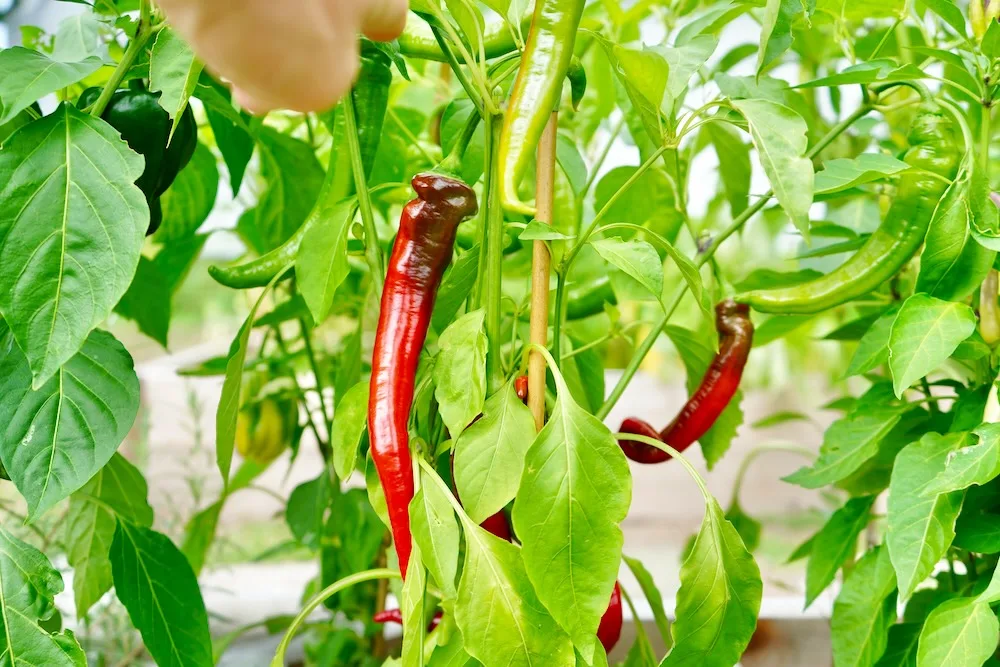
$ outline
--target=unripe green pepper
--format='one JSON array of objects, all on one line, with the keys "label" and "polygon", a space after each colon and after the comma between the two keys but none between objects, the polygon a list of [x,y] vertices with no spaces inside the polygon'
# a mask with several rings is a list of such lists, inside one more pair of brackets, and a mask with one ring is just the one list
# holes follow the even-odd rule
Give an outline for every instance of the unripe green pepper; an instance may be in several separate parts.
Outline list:
[{"label": "unripe green pepper", "polygon": [[[145,158],[145,168],[136,183],[145,196],[150,209],[150,224],[147,230],[147,235],[154,233],[160,224],[161,217],[158,199],[170,187],[177,175],[189,162],[197,145],[197,125],[190,106],[186,107],[171,138],[172,122],[167,112],[159,103],[160,94],[141,89],[121,89],[112,95],[101,117],[119,132],[130,148]],[[84,109],[93,105],[101,95],[101,88],[93,87],[83,92],[77,103],[78,108]]]}]

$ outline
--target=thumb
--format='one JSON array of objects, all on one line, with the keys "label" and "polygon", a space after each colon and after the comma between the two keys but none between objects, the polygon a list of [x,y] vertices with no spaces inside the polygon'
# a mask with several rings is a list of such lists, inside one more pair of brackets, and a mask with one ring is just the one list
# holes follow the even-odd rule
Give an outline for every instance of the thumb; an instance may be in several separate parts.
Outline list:
[{"label": "thumb", "polygon": [[362,32],[369,38],[376,41],[388,41],[396,38],[401,34],[406,24],[408,9],[408,0],[358,0],[365,2],[365,8],[363,12],[361,28]]}]

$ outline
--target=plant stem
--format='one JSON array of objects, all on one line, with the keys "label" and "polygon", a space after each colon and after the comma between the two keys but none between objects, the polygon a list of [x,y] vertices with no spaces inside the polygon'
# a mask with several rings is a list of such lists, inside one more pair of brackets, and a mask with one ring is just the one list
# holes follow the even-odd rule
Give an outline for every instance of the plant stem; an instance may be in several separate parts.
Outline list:
[{"label": "plant stem", "polygon": [[485,276],[482,296],[486,311],[485,328],[488,339],[487,372],[487,394],[493,394],[502,384],[501,334],[503,239],[503,211],[500,200],[499,163],[498,159],[502,124],[500,115],[488,115],[485,120],[487,137],[486,166],[488,174],[484,191],[484,238],[486,242],[480,265],[481,275]]},{"label": "plant stem", "polygon": [[359,141],[355,107],[354,107],[353,92],[344,97],[342,104],[344,110],[345,128],[351,160],[356,193],[363,223],[365,236],[365,255],[371,271],[373,284],[375,288],[376,296],[380,298],[384,276],[384,271],[379,243],[372,210],[370,194],[368,190]]},{"label": "plant stem", "polygon": [[398,571],[385,568],[379,568],[356,573],[340,579],[324,589],[311,599],[293,620],[278,646],[274,657],[271,663],[271,667],[283,667],[286,651],[292,639],[310,614],[326,600],[341,591],[354,585],[377,579],[402,578]]},{"label": "plant stem", "polygon": [[991,123],[992,107],[984,105],[980,130],[979,164],[984,176],[988,180],[989,169],[990,163],[989,152],[992,130]]},{"label": "plant stem", "polygon": [[[610,394],[595,415],[600,419],[606,418],[623,393],[648,353],[652,348],[663,328],[675,312],[688,288],[687,284],[683,283],[665,309],[663,315],[654,323],[650,332],[642,342],[624,370],[622,375]],[[699,268],[712,257],[724,241],[737,231],[754,215],[763,209],[773,195],[773,190],[768,190],[759,200],[745,210],[725,229],[714,239],[708,249],[694,261]],[[872,110],[873,106],[869,103],[861,106],[846,118],[828,131],[806,154],[807,158],[812,159],[824,149],[855,122]]]},{"label": "plant stem", "polygon": [[327,412],[324,396],[324,388],[316,357],[311,342],[309,330],[303,317],[298,320],[306,354],[315,379],[315,388],[320,401],[320,409],[323,416],[327,434],[332,433],[332,424],[333,418],[331,414]]},{"label": "plant stem", "polygon": [[[324,459],[324,461],[329,462],[332,456],[332,450],[330,444],[322,438],[313,418],[308,406],[307,402],[304,397],[303,400],[307,421],[317,440],[317,444]],[[277,344],[283,356],[288,358],[289,354],[288,350],[278,326],[272,327]],[[305,396],[294,370],[290,369],[289,376],[298,394]]]},{"label": "plant stem", "polygon": [[481,117],[485,117],[487,114],[484,107],[484,101],[465,73],[457,59],[447,39],[436,26],[431,25],[431,29],[435,38],[446,57],[451,68],[460,84],[476,108]]},{"label": "plant stem", "polygon": [[151,24],[151,5],[150,0],[141,0],[140,5],[140,15],[135,37],[131,40],[122,58],[104,87],[100,95],[90,110],[90,114],[95,117],[100,117],[105,110],[112,96],[118,88],[129,70],[149,39],[154,33]]},{"label": "plant stem", "polygon": [[[543,240],[535,240],[533,244],[530,322],[530,342],[542,347],[546,347],[548,336],[550,257],[548,245]],[[556,151],[556,139],[558,123],[558,113],[554,111],[550,116],[538,147],[536,169],[536,219],[547,224],[552,224]],[[528,404],[534,418],[536,430],[541,430],[545,421],[545,400],[546,368],[544,358],[533,350],[529,355],[528,377],[529,381]],[[558,341],[554,339],[553,344],[558,347]],[[558,359],[558,351],[554,356]]]}]

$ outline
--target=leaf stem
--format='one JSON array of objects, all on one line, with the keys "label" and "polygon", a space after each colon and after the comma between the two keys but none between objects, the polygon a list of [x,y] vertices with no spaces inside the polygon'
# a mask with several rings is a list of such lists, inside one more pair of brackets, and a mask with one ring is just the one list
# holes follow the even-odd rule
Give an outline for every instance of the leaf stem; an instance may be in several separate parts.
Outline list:
[{"label": "leaf stem", "polygon": [[687,459],[678,451],[660,440],[640,435],[629,433],[615,433],[614,438],[621,440],[631,440],[640,442],[657,448],[668,453],[682,464],[699,488],[705,498],[706,502],[714,498],[708,489],[704,480]]},{"label": "leaf stem", "polygon": [[384,270],[380,248],[372,210],[370,194],[368,190],[359,139],[353,92],[344,97],[342,103],[345,121],[345,128],[351,160],[355,186],[365,234],[365,255],[371,271],[376,296],[380,298],[384,274]]},{"label": "leaf stem", "polygon": [[495,393],[503,383],[501,350],[503,234],[503,211],[500,201],[499,164],[498,160],[502,125],[500,115],[490,115],[485,118],[487,138],[486,163],[487,175],[484,190],[484,238],[486,242],[480,267],[484,280],[482,295],[486,310],[485,328],[488,339],[487,370],[487,384],[488,394]]},{"label": "leaf stem", "polygon": [[293,620],[278,646],[274,657],[271,662],[271,667],[283,667],[285,663],[285,654],[292,639],[310,614],[326,600],[341,591],[357,584],[379,579],[401,578],[400,573],[396,570],[385,568],[379,568],[356,573],[343,578],[326,587],[310,600]]},{"label": "leaf stem", "polygon": [[453,51],[450,44],[437,26],[429,24],[433,34],[460,84],[468,96],[475,106],[480,115],[485,118],[487,114],[482,96],[469,79],[458,60]]},{"label": "leaf stem", "polygon": [[111,98],[118,88],[129,70],[149,39],[155,32],[151,25],[151,0],[140,0],[140,14],[135,36],[131,39],[121,59],[96,100],[90,110],[90,114],[95,117],[100,117],[105,110]]}]

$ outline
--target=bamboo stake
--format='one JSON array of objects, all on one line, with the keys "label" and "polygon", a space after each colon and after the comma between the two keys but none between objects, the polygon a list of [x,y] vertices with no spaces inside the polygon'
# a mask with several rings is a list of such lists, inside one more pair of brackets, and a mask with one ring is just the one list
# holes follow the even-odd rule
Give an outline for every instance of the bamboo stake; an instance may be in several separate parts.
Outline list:
[{"label": "bamboo stake", "polygon": [[[546,242],[536,239],[533,243],[531,310],[530,315],[530,341],[543,347],[547,346],[549,303],[550,254]],[[554,187],[554,174],[556,158],[557,112],[553,111],[538,147],[536,171],[536,219],[547,224],[552,224]],[[541,430],[545,420],[546,365],[543,356],[536,351],[531,351],[529,359],[529,383],[528,404],[535,421],[536,430]]]}]

